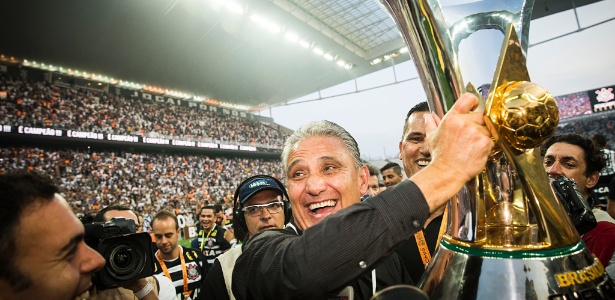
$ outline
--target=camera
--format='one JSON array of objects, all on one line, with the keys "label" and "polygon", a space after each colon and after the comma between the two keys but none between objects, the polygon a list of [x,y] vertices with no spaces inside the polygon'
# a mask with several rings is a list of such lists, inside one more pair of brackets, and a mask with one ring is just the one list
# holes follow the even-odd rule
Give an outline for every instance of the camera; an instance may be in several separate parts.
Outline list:
[{"label": "camera", "polygon": [[582,235],[588,232],[597,226],[597,222],[593,213],[590,205],[583,197],[574,180],[562,176],[560,176],[554,179],[551,179],[551,184],[554,192],[563,205],[567,213],[579,234]]},{"label": "camera", "polygon": [[146,233],[136,233],[136,226],[133,220],[121,218],[115,218],[107,222],[97,222],[84,224],[85,230],[85,241],[87,245],[94,249],[102,255],[106,262],[105,267],[94,274],[93,281],[97,288],[102,290],[114,286],[118,283],[134,280],[154,275],[155,266],[150,235]]}]

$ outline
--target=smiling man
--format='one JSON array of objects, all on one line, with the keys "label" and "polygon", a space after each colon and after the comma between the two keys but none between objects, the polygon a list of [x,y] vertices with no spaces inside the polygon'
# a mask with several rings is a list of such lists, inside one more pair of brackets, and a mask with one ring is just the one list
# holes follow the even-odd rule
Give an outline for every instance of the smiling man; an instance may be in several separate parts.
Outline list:
[{"label": "smiling man", "polygon": [[83,294],[89,290],[92,284],[91,275],[104,266],[105,262],[102,256],[84,243],[84,227],[72,212],[64,198],[58,194],[58,188],[47,178],[33,172],[18,172],[0,176],[0,188],[2,192],[0,198],[0,299],[73,299],[80,296],[84,298]]},{"label": "smiling man", "polygon": [[390,188],[394,186],[403,180],[403,176],[402,173],[401,168],[398,163],[393,162],[389,162],[380,169],[380,171],[382,175],[384,183],[387,188]]},{"label": "smiling man", "polygon": [[[477,98],[465,93],[441,121],[434,116],[426,115],[428,133],[435,130],[432,139],[432,163],[413,177],[362,202],[359,197],[367,191],[368,169],[362,164],[357,143],[352,136],[337,124],[327,121],[311,122],[301,127],[286,140],[282,156],[294,222],[299,230],[299,235],[289,230],[269,230],[258,233],[244,244],[243,253],[237,260],[233,274],[233,293],[239,299],[320,299],[330,297],[344,297],[348,299],[368,299],[378,290],[391,285],[409,281],[399,258],[394,252],[396,246],[423,227],[430,214],[437,210],[467,182],[482,170],[493,145],[481,115],[469,113],[479,105]],[[465,145],[461,150],[457,145]]]},{"label": "smiling man", "polygon": [[[427,140],[425,119],[425,115],[429,114],[429,107],[427,102],[421,102],[410,109],[406,117],[404,124],[402,139],[399,143],[399,148],[400,152],[399,157],[403,164],[406,176],[410,178],[429,165],[432,159],[430,146]],[[414,282],[418,282],[423,274],[425,267],[430,260],[436,249],[445,230],[446,222],[443,218],[444,206],[431,215],[429,219],[425,222],[424,228],[416,233],[402,244],[396,251],[404,263],[404,265]]]},{"label": "smiling man", "polygon": [[206,270],[210,269],[214,263],[214,259],[226,251],[231,248],[231,244],[225,238],[226,229],[216,223],[216,209],[212,204],[201,208],[199,215],[199,221],[202,229],[198,233],[198,237],[193,239],[191,242],[191,248],[198,249],[202,252],[206,259],[207,265]]}]

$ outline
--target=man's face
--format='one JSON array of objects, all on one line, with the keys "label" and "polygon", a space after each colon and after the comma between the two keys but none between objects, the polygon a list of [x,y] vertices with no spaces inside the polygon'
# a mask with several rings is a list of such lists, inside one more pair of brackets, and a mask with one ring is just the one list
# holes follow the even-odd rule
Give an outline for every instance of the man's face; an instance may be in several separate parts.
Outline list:
[{"label": "man's face", "polygon": [[212,229],[215,223],[215,217],[214,210],[212,209],[202,209],[200,214],[199,216],[199,220],[204,230],[208,231]]},{"label": "man's face", "polygon": [[352,157],[339,138],[325,136],[311,136],[296,144],[296,148],[289,153],[287,165],[288,186],[289,194],[293,209],[293,216],[299,228],[305,230],[329,215],[360,201],[360,196],[366,193],[368,175],[367,166],[357,170]]},{"label": "man's face", "polygon": [[[250,216],[244,213],[244,216],[248,230],[249,236],[252,236],[261,231],[271,229],[280,229],[284,227],[284,222],[285,216],[283,210],[277,213],[272,214],[265,208],[260,216]],[[252,205],[259,205],[282,201],[282,197],[276,192],[272,190],[265,190],[256,194],[247,201],[242,207],[246,207]]]},{"label": "man's face", "polygon": [[586,170],[586,163],[584,155],[584,150],[578,146],[562,142],[558,142],[550,146],[547,150],[544,157],[543,164],[547,173],[551,178],[555,178],[559,176],[564,176],[570,179],[574,179],[578,187],[586,199],[588,196],[588,189],[592,188],[597,182],[600,174],[596,172],[588,177],[584,174]]},{"label": "man's face", "polygon": [[[57,194],[50,203],[35,204],[20,218],[19,228],[16,232],[16,248],[14,262],[18,271],[30,279],[31,285],[20,293],[6,298],[33,299],[73,299],[87,291],[91,286],[91,274],[103,267],[105,263],[104,258],[84,243],[84,227],[71,211],[65,200]],[[0,291],[0,298],[4,298],[4,291]],[[0,280],[0,287],[4,286],[4,282]],[[8,290],[1,287],[0,290]]]},{"label": "man's face", "polygon": [[152,225],[152,231],[154,235],[156,242],[157,246],[163,254],[170,255],[177,248],[179,235],[179,228],[176,228],[176,224],[174,219],[169,217],[164,219],[155,219]]},{"label": "man's face", "polygon": [[375,176],[370,176],[368,179],[368,189],[367,193],[371,196],[374,196],[380,193],[380,189],[379,185],[378,176],[374,175]]},{"label": "man's face", "polygon": [[385,186],[388,188],[393,186],[400,182],[403,178],[402,174],[397,174],[394,169],[395,168],[390,168],[388,169],[383,171],[382,174]]},{"label": "man's face", "polygon": [[215,221],[218,225],[222,226],[224,225],[225,217],[224,213],[225,212],[221,211],[217,213],[216,214],[216,221]]},{"label": "man's face", "polygon": [[425,122],[424,115],[428,112],[415,112],[408,118],[406,131],[403,136],[403,140],[399,142],[400,158],[403,163],[403,167],[407,177],[411,177],[430,163],[431,159],[430,148],[428,142],[426,141]]}]

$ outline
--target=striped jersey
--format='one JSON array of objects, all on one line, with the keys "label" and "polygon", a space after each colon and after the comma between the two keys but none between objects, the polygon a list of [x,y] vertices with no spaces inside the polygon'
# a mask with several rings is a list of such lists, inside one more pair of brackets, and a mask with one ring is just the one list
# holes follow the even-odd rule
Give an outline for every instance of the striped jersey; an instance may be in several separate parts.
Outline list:
[{"label": "striped jersey", "polygon": [[[170,278],[176,290],[177,295],[176,299],[196,299],[198,295],[201,286],[205,278],[206,269],[204,264],[205,258],[199,250],[190,248],[183,248],[178,245],[184,258],[186,267],[186,271],[188,282],[188,289],[190,292],[190,298],[184,298],[184,282],[181,261],[179,257],[173,260],[163,260],[166,267],[171,278]],[[164,272],[157,259],[155,259],[155,269],[154,273],[165,275]],[[155,257],[158,257],[160,249],[156,253]]]},{"label": "striped jersey", "polygon": [[601,170],[600,175],[601,176],[606,176],[615,174],[615,151],[608,149],[602,149],[603,154],[606,161],[606,163],[605,167]]}]

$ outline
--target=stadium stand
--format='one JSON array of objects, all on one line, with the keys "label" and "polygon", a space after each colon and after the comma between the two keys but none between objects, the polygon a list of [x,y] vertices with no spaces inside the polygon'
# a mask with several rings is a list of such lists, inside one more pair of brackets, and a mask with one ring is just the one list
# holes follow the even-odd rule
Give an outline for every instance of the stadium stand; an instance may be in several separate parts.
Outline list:
[{"label": "stadium stand", "polygon": [[615,148],[615,111],[611,111],[609,112],[592,114],[592,115],[582,117],[567,119],[569,120],[560,121],[560,125],[555,134],[575,133],[590,137],[596,134],[602,134],[606,136],[611,149]]},{"label": "stadium stand", "polygon": [[198,110],[187,107],[169,105],[164,103],[136,101],[101,91],[66,87],[45,82],[33,82],[26,80],[18,80],[5,75],[0,77],[0,89],[6,97],[0,103],[0,123],[4,125],[20,125],[94,132],[106,134],[129,134],[157,138],[180,139],[196,141],[223,143],[230,143],[280,149],[287,135],[281,131],[257,121],[205,110]]},{"label": "stadium stand", "polygon": [[81,215],[92,213],[103,207],[113,204],[121,204],[129,206],[136,211],[147,213],[156,212],[163,208],[183,212],[191,212],[206,204],[223,204],[231,201],[236,186],[247,177],[259,174],[270,174],[280,179],[281,173],[278,159],[267,159],[232,157],[210,157],[203,155],[166,154],[158,153],[141,153],[81,150],[75,149],[46,149],[30,147],[1,147],[0,152],[0,174],[9,170],[26,169],[43,172],[53,177],[76,214]]}]

